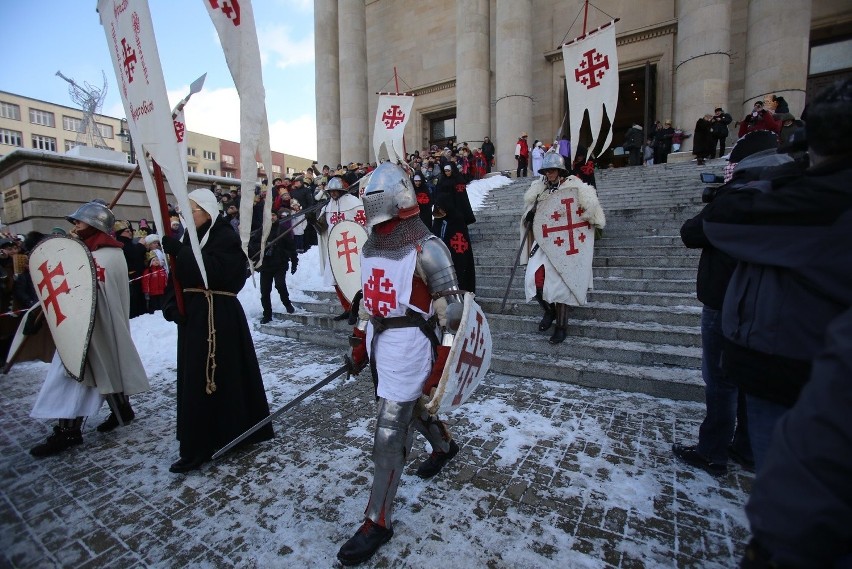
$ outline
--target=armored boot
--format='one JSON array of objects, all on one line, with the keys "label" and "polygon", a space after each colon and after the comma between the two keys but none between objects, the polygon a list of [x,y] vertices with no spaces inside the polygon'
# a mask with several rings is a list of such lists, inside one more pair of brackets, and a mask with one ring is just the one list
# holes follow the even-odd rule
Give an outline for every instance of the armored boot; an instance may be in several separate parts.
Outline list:
[{"label": "armored boot", "polygon": [[114,409],[105,421],[95,429],[99,432],[110,432],[120,425],[115,413],[116,408],[120,415],[121,421],[124,425],[128,424],[135,419],[135,414],[129,402],[129,398],[122,393],[114,393],[106,396],[112,399],[113,405],[110,406]]},{"label": "armored boot", "polygon": [[416,473],[419,478],[428,479],[438,474],[441,470],[459,451],[459,446],[452,438],[445,424],[436,417],[432,417],[424,411],[421,415],[414,419],[414,428],[425,437],[432,447],[432,453],[418,468]]},{"label": "armored boot", "polygon": [[40,458],[51,456],[58,454],[73,446],[82,444],[82,439],[81,428],[83,421],[83,417],[79,417],[74,419],[60,419],[58,425],[54,426],[53,434],[47,437],[45,442],[34,447],[30,450],[30,454],[35,457]]},{"label": "armored boot", "polygon": [[545,302],[543,298],[543,288],[537,288],[536,291],[535,298],[544,311],[544,313],[538,327],[539,331],[547,331],[551,326],[555,318],[555,304]]},{"label": "armored boot", "polygon": [[374,479],[369,502],[365,512],[365,521],[353,537],[342,546],[337,555],[337,559],[344,565],[355,565],[371,558],[381,545],[390,540],[393,535],[392,524],[392,506],[413,437],[413,431],[411,427],[415,402],[399,403],[380,398],[378,402],[378,413],[373,447]]},{"label": "armored boot", "polygon": [[552,344],[557,344],[561,343],[565,340],[567,333],[567,328],[569,307],[567,304],[557,303],[556,306],[556,327],[554,332],[549,341]]}]

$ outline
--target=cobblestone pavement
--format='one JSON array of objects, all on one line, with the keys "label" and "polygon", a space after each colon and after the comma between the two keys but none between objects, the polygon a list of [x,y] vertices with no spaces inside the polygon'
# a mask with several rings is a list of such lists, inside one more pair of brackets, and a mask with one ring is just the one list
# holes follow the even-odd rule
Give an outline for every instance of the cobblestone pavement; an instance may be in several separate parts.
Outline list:
[{"label": "cobblestone pavement", "polygon": [[[84,426],[84,444],[58,456],[36,461],[27,450],[47,436],[52,425],[28,418],[47,365],[22,363],[1,380],[0,457],[0,566],[27,568],[62,567],[334,567],[336,551],[357,527],[369,493],[373,415],[372,386],[366,377],[336,381],[276,422],[276,439],[229,456],[186,476],[170,474],[167,467],[176,458],[173,369],[151,378],[152,391],[134,398],[137,421],[106,435],[93,430],[106,415],[106,408]],[[463,449],[437,478],[424,482],[412,474],[425,452],[422,440],[416,442],[399,490],[394,537],[366,567],[425,567],[439,560],[442,568],[591,567],[734,567],[749,536],[742,508],[751,484],[751,475],[735,468],[719,480],[674,462],[669,449],[673,441],[694,441],[703,406],[615,392],[583,389],[544,380],[489,375],[468,404],[450,418],[451,428]],[[259,334],[257,344],[271,406],[275,409],[319,379],[316,362],[327,362],[325,374],[339,365],[339,352]]]}]

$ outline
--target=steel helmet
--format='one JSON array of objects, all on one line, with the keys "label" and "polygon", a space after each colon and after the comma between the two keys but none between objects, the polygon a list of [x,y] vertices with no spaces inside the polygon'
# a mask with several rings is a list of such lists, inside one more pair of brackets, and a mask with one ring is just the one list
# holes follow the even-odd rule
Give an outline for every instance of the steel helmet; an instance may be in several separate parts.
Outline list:
[{"label": "steel helmet", "polygon": [[560,176],[566,177],[571,173],[566,169],[564,159],[558,152],[552,150],[545,153],[545,154],[542,160],[542,164],[537,173],[544,175],[546,170],[551,169],[558,169]]},{"label": "steel helmet", "polygon": [[69,222],[73,223],[77,221],[83,222],[100,231],[108,234],[112,231],[115,221],[115,217],[111,210],[103,204],[95,202],[89,202],[82,205],[72,214],[66,217]]},{"label": "steel helmet", "polygon": [[326,191],[346,191],[346,188],[344,186],[343,181],[338,175],[329,180],[326,186]]},{"label": "steel helmet", "polygon": [[379,165],[373,172],[369,180],[364,188],[363,201],[368,228],[396,217],[404,219],[419,215],[419,206],[412,183],[406,171],[401,167],[393,162],[387,161]]}]

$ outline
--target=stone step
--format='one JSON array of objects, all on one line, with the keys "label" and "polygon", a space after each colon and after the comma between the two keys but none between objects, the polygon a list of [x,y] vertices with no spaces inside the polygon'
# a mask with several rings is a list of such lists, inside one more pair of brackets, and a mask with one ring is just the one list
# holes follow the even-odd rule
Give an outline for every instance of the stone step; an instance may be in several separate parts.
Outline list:
[{"label": "stone step", "polygon": [[[684,248],[679,251],[667,254],[660,253],[636,255],[637,251],[631,251],[632,255],[607,255],[596,248],[592,267],[632,267],[644,265],[662,268],[673,268],[696,269],[699,259],[698,255],[690,253]],[[509,248],[501,249],[486,246],[482,252],[474,249],[475,263],[477,267],[483,267],[490,266],[496,263],[502,263],[508,258],[515,257]]]},{"label": "stone step", "polygon": [[[546,335],[525,335],[521,343],[504,334],[493,333],[494,347],[490,369],[496,373],[537,377],[578,385],[640,393],[679,400],[703,401],[703,385],[695,357],[686,350],[679,351],[676,347],[649,346],[644,347],[623,342],[591,342],[569,337],[563,344],[553,346],[548,343]],[[260,326],[260,332],[305,341],[348,352],[347,332],[343,328],[337,333],[329,333],[329,329],[314,325],[308,325],[275,319],[272,323]],[[640,357],[643,349],[647,353],[646,360],[657,364],[619,362],[612,359],[614,355],[621,357]],[[667,365],[666,361],[677,362],[681,360],[690,362],[687,368],[678,363]],[[520,351],[506,347],[528,346],[535,349]],[[590,359],[596,351],[596,358],[606,354],[609,359]]]},{"label": "stone step", "polygon": [[[688,278],[682,279],[660,279],[656,280],[615,277],[601,274],[594,276],[594,289],[629,292],[664,293],[695,293],[695,271]],[[499,275],[483,275],[477,274],[477,290],[484,286],[486,290],[492,287],[502,292],[497,297],[502,298],[508,283],[509,273]],[[512,290],[517,291],[516,297],[522,296],[524,274],[523,270],[519,268],[513,281]]]},{"label": "stone step", "polygon": [[[682,293],[675,293],[605,290],[594,289],[588,292],[588,299],[593,302],[617,304],[636,304],[650,306],[680,306],[701,307],[701,303],[696,298],[694,292]],[[505,282],[502,287],[496,286],[487,286],[477,283],[477,299],[484,298],[501,301],[505,292]],[[507,302],[521,303],[525,302],[523,284],[513,283]]]},{"label": "stone step", "polygon": [[[684,280],[695,277],[697,264],[691,268],[663,268],[638,266],[630,267],[605,267],[595,266],[594,277],[616,277],[636,279],[645,278],[645,279]],[[504,275],[508,276],[512,269],[510,265],[476,266],[476,276]],[[518,278],[518,270],[515,277]]]}]

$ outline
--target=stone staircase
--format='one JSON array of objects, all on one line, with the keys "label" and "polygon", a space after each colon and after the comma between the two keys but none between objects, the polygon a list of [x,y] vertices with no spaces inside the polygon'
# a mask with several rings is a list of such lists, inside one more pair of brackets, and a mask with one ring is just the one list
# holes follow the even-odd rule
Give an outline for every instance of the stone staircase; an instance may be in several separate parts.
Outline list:
[{"label": "stone staircase", "polygon": [[[714,159],[701,168],[691,162],[643,167],[613,169],[596,172],[599,198],[607,215],[607,226],[596,246],[593,287],[587,306],[571,308],[567,341],[554,347],[547,342],[551,332],[539,333],[536,328],[542,312],[536,302],[526,303],[523,290],[523,267],[518,267],[502,314],[500,308],[519,243],[517,226],[522,207],[522,196],[533,178],[524,178],[490,192],[470,229],[476,262],[477,300],[488,315],[494,342],[491,370],[500,373],[562,381],[573,384],[635,392],[681,400],[703,401],[699,321],[701,308],[694,291],[699,252],[684,248],[678,234],[682,222],[701,210],[701,170],[721,174],[725,162]],[[331,320],[340,310],[334,293],[318,291],[311,293],[315,301],[297,303],[303,310],[291,315],[276,312],[272,323],[261,326],[261,331],[346,350],[349,326]]]}]

